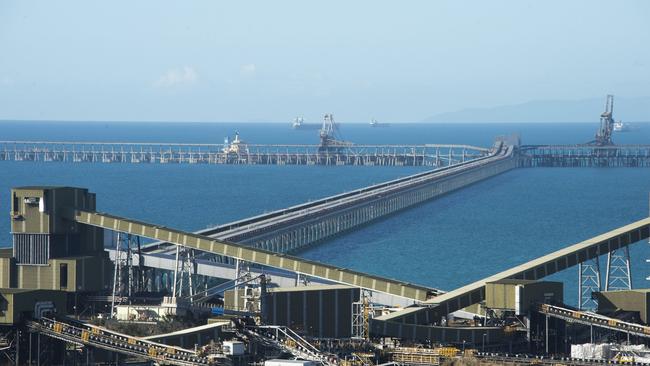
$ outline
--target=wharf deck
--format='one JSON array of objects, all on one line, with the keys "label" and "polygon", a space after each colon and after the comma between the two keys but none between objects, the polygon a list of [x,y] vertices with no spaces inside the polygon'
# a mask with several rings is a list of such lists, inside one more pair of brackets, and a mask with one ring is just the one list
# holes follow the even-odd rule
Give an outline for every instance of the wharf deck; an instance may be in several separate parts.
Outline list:
[{"label": "wharf deck", "polygon": [[376,145],[356,144],[334,149],[323,149],[319,145],[297,144],[289,145],[267,144],[245,144],[233,151],[220,144],[137,142],[93,142],[55,141],[0,141],[0,161],[64,162],[79,163],[208,164],[297,165],[341,165],[418,166],[441,167],[487,155],[489,149],[467,145],[433,144],[407,145],[392,145],[388,144]]},{"label": "wharf deck", "polygon": [[583,145],[525,145],[521,147],[520,167],[650,167],[650,145],[618,145],[602,146],[581,144]]}]

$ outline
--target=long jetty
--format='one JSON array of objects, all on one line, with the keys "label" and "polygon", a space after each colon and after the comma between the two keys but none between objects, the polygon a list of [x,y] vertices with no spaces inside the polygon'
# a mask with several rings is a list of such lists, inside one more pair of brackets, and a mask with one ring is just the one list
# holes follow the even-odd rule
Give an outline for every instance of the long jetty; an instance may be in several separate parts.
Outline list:
[{"label": "long jetty", "polygon": [[[376,144],[352,144],[333,149],[323,149],[321,145],[299,144],[290,145],[274,144],[242,144],[240,148],[234,151],[222,144],[139,142],[12,141],[0,141],[0,161],[83,163],[180,164],[231,164],[254,165],[319,165],[338,166],[342,165],[369,166],[420,166],[438,168],[465,162],[488,155],[488,148],[459,144],[430,144],[408,145]],[[517,152],[518,167],[650,167],[650,145],[593,145],[587,144],[557,145],[521,145]]]},{"label": "long jetty", "polygon": [[[514,152],[514,146],[498,141],[487,156],[446,167],[412,175],[356,190],[238,221],[199,231],[198,234],[218,239],[245,244],[253,247],[280,253],[292,252],[404,209],[517,167],[517,162]],[[171,253],[174,246],[168,243],[153,243],[146,251]]]},{"label": "long jetty", "polygon": [[520,167],[650,167],[650,145],[607,145],[603,146],[586,144],[579,144],[575,145],[525,145],[521,147],[520,162]]},{"label": "long jetty", "polygon": [[248,164],[271,165],[340,165],[415,166],[437,167],[446,166],[487,155],[490,149],[467,145],[443,144],[398,145],[385,144],[381,145],[352,144],[341,147],[324,149],[319,145],[300,144],[292,145],[264,144],[241,144],[235,149],[224,144],[164,143],[152,142],[95,142],[53,141],[0,141],[0,161],[58,162],[75,163],[133,163],[184,164]]}]

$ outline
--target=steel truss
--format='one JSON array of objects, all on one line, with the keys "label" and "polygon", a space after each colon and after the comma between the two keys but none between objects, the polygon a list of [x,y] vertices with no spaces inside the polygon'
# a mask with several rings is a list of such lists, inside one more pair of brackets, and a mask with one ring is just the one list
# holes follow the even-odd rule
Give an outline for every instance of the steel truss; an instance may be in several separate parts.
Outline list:
[{"label": "steel truss", "polygon": [[608,253],[607,264],[607,269],[605,285],[605,291],[620,290],[632,290],[632,285],[629,248],[630,247],[626,246]]},{"label": "steel truss", "polygon": [[593,257],[595,258],[579,263],[579,289],[578,308],[581,310],[595,310],[597,306],[597,301],[593,297],[593,292],[597,292],[601,290],[601,279],[600,272],[599,257]]}]

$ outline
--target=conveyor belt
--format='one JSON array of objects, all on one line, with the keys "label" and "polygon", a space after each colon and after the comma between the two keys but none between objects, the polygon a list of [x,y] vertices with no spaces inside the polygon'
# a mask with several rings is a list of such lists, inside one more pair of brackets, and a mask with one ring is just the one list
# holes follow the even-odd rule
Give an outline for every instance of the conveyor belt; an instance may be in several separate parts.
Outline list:
[{"label": "conveyor belt", "polygon": [[591,312],[574,310],[547,304],[541,304],[538,310],[543,314],[570,322],[618,331],[646,338],[650,338],[650,326],[626,322],[613,318]]},{"label": "conveyor belt", "polygon": [[299,273],[336,282],[355,286],[415,300],[423,301],[442,292],[439,290],[395,280],[367,274],[287,255],[275,253],[270,251],[248,247],[240,244],[226,242],[204,236],[143,222],[102,213],[83,211],[76,211],[76,221],[80,223],[168,242],[194,249],[230,257],[261,265],[288,270]]},{"label": "conveyor belt", "polygon": [[[433,298],[421,304],[422,306],[408,308],[373,320],[375,331],[382,333],[381,329],[393,329],[397,332],[408,334],[409,330],[417,324],[427,323],[427,320],[432,318],[432,312],[439,314],[446,314],[479,302],[485,298],[485,283],[508,279],[515,279],[536,280],[566,269],[585,261],[639,241],[646,239],[650,236],[650,218],[646,218],[567,247],[520,265]],[[384,323],[392,323],[393,328],[389,327]]]},{"label": "conveyor belt", "polygon": [[44,335],[77,344],[99,348],[127,355],[138,357],[158,363],[181,366],[226,364],[227,360],[224,356],[221,363],[204,356],[199,356],[196,352],[178,347],[166,345],[114,332],[103,328],[66,319],[56,319],[42,318],[39,320],[28,323],[28,327]]},{"label": "conveyor belt", "polygon": [[333,354],[329,354],[321,351],[288,327],[282,326],[256,326],[254,327],[247,327],[243,330],[247,336],[261,343],[283,351],[290,354],[299,359],[310,360],[320,363],[325,366],[335,366],[338,362],[338,357]]}]

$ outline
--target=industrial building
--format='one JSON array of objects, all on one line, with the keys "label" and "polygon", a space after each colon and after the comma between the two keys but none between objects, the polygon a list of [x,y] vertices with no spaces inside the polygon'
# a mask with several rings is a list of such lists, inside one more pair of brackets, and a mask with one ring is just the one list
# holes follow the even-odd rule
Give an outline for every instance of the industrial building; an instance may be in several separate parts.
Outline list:
[{"label": "industrial building", "polygon": [[0,325],[13,325],[22,323],[22,322],[35,316],[39,308],[43,311],[50,311],[57,308],[61,315],[65,315],[67,308],[67,294],[61,291],[51,290],[35,290],[11,288],[2,288],[0,291]]},{"label": "industrial building", "polygon": [[0,293],[4,299],[3,304],[4,313],[3,324],[13,324],[34,314],[35,304],[48,303],[61,315],[72,314],[79,306],[79,300],[85,294],[93,294],[105,291],[109,287],[113,265],[104,249],[103,230],[74,223],[69,220],[74,213],[67,204],[71,202],[86,209],[95,209],[95,195],[90,193],[85,189],[62,187],[22,187],[11,191],[11,226],[13,241],[13,248],[0,250]]},{"label": "industrial building", "polygon": [[[264,307],[262,311],[262,317],[267,323],[289,327],[307,336],[317,338],[334,338],[347,339],[352,337],[352,304],[359,300],[361,292],[359,288],[343,285],[312,285],[286,288],[268,288]],[[225,292],[225,308],[235,308],[235,296],[243,299],[242,291],[231,290]],[[242,305],[241,310],[246,309]]]},{"label": "industrial building", "polygon": [[560,282],[540,281],[513,279],[504,279],[498,281],[488,282],[485,287],[485,306],[487,309],[512,311],[517,315],[525,314],[536,307],[539,303],[563,303],[563,284]]},{"label": "industrial building", "polygon": [[615,315],[621,312],[629,312],[635,314],[630,314],[635,321],[644,324],[648,324],[650,305],[650,289],[634,289],[628,290],[607,291],[597,292],[593,295],[597,298],[598,308],[598,313],[608,315]]}]

